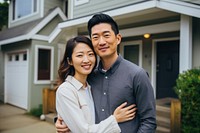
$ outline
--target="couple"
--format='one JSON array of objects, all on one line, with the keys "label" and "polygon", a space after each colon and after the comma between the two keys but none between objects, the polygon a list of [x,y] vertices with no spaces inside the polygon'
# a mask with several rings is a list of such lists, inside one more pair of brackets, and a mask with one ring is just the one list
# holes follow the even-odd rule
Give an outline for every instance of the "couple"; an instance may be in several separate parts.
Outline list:
[{"label": "couple", "polygon": [[[118,132],[127,133],[150,133],[155,132],[156,126],[155,101],[152,87],[147,74],[143,69],[128,61],[122,58],[122,56],[117,54],[117,47],[121,40],[121,36],[119,32],[117,23],[109,16],[105,14],[96,14],[88,21],[88,31],[91,38],[91,42],[87,37],[80,36],[70,39],[67,44],[64,56],[58,71],[61,85],[59,87],[56,94],[56,107],[58,114],[62,119],[58,118],[56,122],[57,133],[63,133],[69,129],[75,133],[95,132],[104,133]],[[97,69],[93,70],[96,64],[96,56],[95,51],[101,59]],[[135,114],[136,111],[135,104],[137,105],[137,113]]]}]

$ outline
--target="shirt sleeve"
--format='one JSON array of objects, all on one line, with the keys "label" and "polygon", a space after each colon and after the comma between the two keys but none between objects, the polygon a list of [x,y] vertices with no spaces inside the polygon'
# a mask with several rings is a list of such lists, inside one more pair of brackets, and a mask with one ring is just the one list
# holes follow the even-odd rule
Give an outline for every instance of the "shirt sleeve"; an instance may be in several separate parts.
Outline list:
[{"label": "shirt sleeve", "polygon": [[153,88],[150,82],[149,78],[147,74],[144,70],[142,70],[138,72],[136,77],[135,80],[137,81],[133,82],[136,84],[134,85],[136,89],[135,91],[136,97],[137,112],[139,116],[140,120],[140,125],[138,130],[137,133],[154,133],[156,129],[156,114],[155,103],[155,99],[153,91]]},{"label": "shirt sleeve", "polygon": [[67,126],[68,126],[72,133],[113,133],[117,133],[121,132],[121,131],[116,120],[114,116],[112,116],[112,115],[103,121],[102,121],[98,124],[89,124],[85,118],[83,113],[80,107],[77,95],[71,90],[69,89],[63,88],[61,88],[57,90],[56,95],[56,108],[59,116],[61,116]]}]

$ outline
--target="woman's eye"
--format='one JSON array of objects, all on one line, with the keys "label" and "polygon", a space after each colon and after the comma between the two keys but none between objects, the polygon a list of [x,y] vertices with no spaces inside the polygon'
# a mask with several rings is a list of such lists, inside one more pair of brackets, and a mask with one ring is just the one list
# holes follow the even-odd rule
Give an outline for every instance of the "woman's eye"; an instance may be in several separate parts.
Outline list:
[{"label": "woman's eye", "polygon": [[77,55],[77,57],[82,57],[82,55]]},{"label": "woman's eye", "polygon": [[94,53],[89,53],[89,56],[94,56]]}]

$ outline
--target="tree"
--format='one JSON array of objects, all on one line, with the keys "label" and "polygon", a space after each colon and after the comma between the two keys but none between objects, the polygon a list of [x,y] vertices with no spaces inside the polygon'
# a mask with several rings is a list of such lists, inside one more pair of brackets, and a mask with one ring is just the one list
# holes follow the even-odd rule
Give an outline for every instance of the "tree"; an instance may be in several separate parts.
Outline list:
[{"label": "tree", "polygon": [[8,7],[9,5],[7,1],[5,0],[4,1],[3,3],[0,3],[0,32],[2,30],[3,26],[7,26],[8,24]]}]

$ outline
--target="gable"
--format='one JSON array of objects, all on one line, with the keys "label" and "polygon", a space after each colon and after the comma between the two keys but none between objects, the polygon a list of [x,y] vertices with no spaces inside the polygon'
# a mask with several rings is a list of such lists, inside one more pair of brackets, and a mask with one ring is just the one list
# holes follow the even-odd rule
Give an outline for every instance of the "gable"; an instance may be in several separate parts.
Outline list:
[{"label": "gable", "polygon": [[63,21],[61,17],[58,15],[54,18],[47,24],[39,31],[38,32],[37,34],[42,35],[49,36],[54,29],[55,29],[58,24],[59,23]]}]

